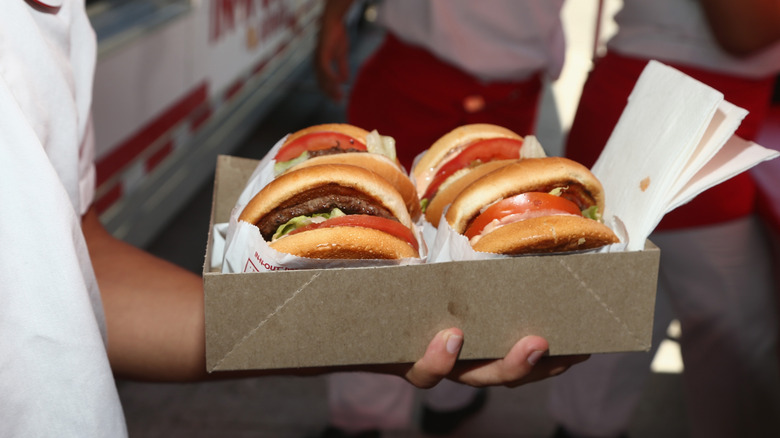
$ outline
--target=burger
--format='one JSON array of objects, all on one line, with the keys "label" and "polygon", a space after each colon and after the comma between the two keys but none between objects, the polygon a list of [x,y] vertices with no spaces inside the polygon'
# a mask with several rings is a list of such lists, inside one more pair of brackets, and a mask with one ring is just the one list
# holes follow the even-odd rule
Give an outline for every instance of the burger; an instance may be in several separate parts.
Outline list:
[{"label": "burger", "polygon": [[429,205],[436,196],[441,187],[445,187],[475,166],[496,160],[517,159],[527,155],[523,149],[524,138],[510,130],[493,124],[471,124],[461,126],[442,136],[421,155],[410,173],[417,188],[422,210],[431,223],[438,222],[442,210],[438,209],[432,213],[427,212]]},{"label": "burger", "polygon": [[471,245],[476,251],[506,254],[548,253],[592,249],[620,241],[611,229],[602,222],[605,201],[602,184],[586,167],[574,161],[559,157],[523,159],[499,168],[483,176],[461,191],[451,204],[445,215],[445,219],[454,230],[468,238]]},{"label": "burger", "polygon": [[396,156],[394,140],[390,137],[380,135],[375,131],[369,132],[353,125],[335,123],[310,126],[289,135],[275,156],[274,174],[278,176],[288,171],[323,164],[348,164],[358,166],[373,171],[390,182],[402,196],[412,219],[416,221],[421,213],[419,200],[414,185]]},{"label": "burger", "polygon": [[302,257],[322,259],[395,259],[419,257],[419,244],[412,227],[412,221],[402,197],[392,184],[377,174],[361,167],[343,164],[322,164],[289,171],[274,179],[260,190],[243,209],[238,219],[256,225],[269,246],[278,251]]}]

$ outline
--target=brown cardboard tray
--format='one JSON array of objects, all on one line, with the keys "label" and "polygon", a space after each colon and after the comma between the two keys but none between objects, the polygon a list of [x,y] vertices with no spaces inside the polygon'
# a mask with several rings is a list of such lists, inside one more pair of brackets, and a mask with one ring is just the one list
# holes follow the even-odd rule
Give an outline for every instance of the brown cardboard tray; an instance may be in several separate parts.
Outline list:
[{"label": "brown cardboard tray", "polygon": [[[502,358],[514,343],[524,335],[533,334],[547,338],[551,355],[644,351],[650,348],[660,250],[649,241],[643,251],[621,253],[526,256],[494,260],[453,262],[408,266],[226,274],[211,269],[212,237],[210,232],[203,275],[206,312],[207,369],[211,371],[286,368],[413,362],[421,357],[428,343],[440,329],[457,326],[466,333],[461,359]],[[240,193],[258,161],[230,156],[219,156],[217,163],[211,224],[226,222]]]}]

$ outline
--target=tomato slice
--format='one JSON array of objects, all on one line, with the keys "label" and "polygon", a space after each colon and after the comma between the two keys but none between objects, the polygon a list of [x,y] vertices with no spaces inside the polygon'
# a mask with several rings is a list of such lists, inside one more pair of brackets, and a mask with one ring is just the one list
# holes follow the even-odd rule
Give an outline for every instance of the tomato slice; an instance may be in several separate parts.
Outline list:
[{"label": "tomato slice", "polygon": [[276,162],[283,162],[291,160],[299,156],[306,151],[326,149],[337,147],[343,149],[355,149],[365,151],[366,145],[352,137],[338,132],[314,132],[302,136],[292,141],[281,148],[275,157]]},{"label": "tomato slice", "polygon": [[517,216],[511,219],[521,220],[526,218],[558,214],[567,214],[582,215],[579,207],[574,203],[561,197],[541,192],[527,192],[504,199],[492,205],[474,219],[463,235],[470,239],[481,234],[485,228],[493,221],[501,221],[512,214]]},{"label": "tomato slice", "polygon": [[322,228],[348,226],[368,228],[372,228],[390,234],[407,242],[418,252],[419,248],[418,242],[411,230],[399,222],[394,220],[376,216],[356,214],[335,217],[319,223],[313,223],[296,229],[290,232],[289,236],[301,232]]},{"label": "tomato slice", "polygon": [[520,149],[523,143],[522,140],[507,138],[492,138],[490,139],[478,140],[465,147],[459,154],[444,164],[435,175],[422,198],[423,199],[431,199],[436,193],[443,182],[457,171],[471,165],[475,162],[485,162],[497,160],[520,158]]}]

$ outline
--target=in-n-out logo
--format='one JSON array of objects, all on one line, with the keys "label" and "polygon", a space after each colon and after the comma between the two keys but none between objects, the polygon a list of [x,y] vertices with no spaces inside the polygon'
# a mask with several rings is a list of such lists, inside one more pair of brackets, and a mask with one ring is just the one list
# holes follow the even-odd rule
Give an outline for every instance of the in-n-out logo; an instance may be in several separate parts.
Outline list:
[{"label": "in-n-out logo", "polygon": [[291,269],[285,267],[274,265],[265,261],[260,255],[259,253],[255,251],[252,258],[248,258],[244,268],[244,273],[250,272],[273,271],[286,271]]},{"label": "in-n-out logo", "polygon": [[283,0],[211,0],[211,12],[209,40],[212,44],[217,42],[227,35],[231,34],[238,29],[254,29],[257,34],[257,38],[261,41],[266,39],[271,35],[280,30],[294,25],[296,21],[294,12],[291,8],[290,2]]}]

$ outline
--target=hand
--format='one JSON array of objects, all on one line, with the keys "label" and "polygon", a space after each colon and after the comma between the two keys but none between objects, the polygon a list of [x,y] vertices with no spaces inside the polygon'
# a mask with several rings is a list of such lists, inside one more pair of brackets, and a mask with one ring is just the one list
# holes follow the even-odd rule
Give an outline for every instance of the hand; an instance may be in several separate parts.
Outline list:
[{"label": "hand", "polygon": [[451,328],[438,333],[429,345],[422,359],[399,373],[407,380],[419,388],[429,388],[435,386],[441,379],[446,378],[475,387],[496,386],[515,387],[561,374],[571,366],[588,359],[589,355],[543,357],[548,349],[547,340],[537,336],[527,336],[516,343],[504,358],[495,360],[456,361],[463,342],[463,333],[459,329]]},{"label": "hand", "polygon": [[340,101],[343,96],[341,85],[349,79],[348,55],[349,51],[349,40],[343,18],[350,2],[338,1],[331,1],[327,3],[321,19],[321,25],[318,42],[315,52],[315,59],[314,66],[319,87],[327,96],[335,101]]},{"label": "hand", "polygon": [[742,57],[749,56],[774,44],[780,40],[780,4],[775,0],[746,0],[738,2],[727,0],[700,0],[700,3],[715,38],[722,49],[733,56]]}]

